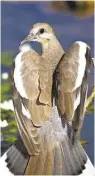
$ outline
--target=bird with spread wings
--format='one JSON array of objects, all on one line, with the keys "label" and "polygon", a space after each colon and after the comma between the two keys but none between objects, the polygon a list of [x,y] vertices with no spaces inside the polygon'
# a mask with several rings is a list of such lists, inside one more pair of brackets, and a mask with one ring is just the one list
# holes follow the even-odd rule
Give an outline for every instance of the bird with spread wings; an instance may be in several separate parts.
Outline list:
[{"label": "bird with spread wings", "polygon": [[[94,168],[84,150],[77,139],[76,134],[78,133],[82,126],[84,115],[85,105],[85,101],[87,96],[88,82],[88,77],[90,70],[91,66],[91,62],[90,47],[86,43],[82,42],[74,42],[69,49],[65,53],[61,45],[56,37],[54,32],[51,26],[45,23],[36,23],[30,31],[29,35],[21,42],[20,53],[16,56],[15,61],[12,67],[10,75],[12,88],[14,109],[15,113],[16,120],[18,125],[19,133],[18,139],[8,150],[1,159],[5,158],[7,167],[6,168],[6,173],[10,173],[14,175],[78,175],[82,173],[84,174],[89,172],[89,166],[90,168],[90,173],[95,174]],[[41,43],[42,47],[42,55],[38,54],[35,50],[28,45],[23,44],[30,41],[35,41]]]}]

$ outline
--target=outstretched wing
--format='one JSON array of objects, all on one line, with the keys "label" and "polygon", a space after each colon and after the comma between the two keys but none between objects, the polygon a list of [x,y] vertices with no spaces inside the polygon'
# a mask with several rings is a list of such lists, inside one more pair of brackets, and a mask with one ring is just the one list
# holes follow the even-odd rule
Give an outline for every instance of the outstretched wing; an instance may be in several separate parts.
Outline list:
[{"label": "outstretched wing", "polygon": [[80,131],[82,127],[84,118],[85,110],[86,106],[85,108],[87,98],[88,86],[88,78],[90,70],[93,64],[92,62],[90,48],[87,47],[86,52],[86,56],[85,54],[86,60],[86,67],[85,72],[82,83],[81,88],[80,92],[81,91],[80,103],[75,112],[73,122],[73,129],[76,131],[78,131],[78,135],[80,135]]},{"label": "outstretched wing", "polygon": [[[42,69],[46,69],[42,67],[40,61],[41,63],[40,57],[35,51],[29,50],[29,51],[22,53],[24,52],[19,53],[16,58],[13,66],[11,72],[11,81],[13,96],[13,100],[16,117],[16,119],[20,133],[21,136],[29,154],[33,154],[37,155],[39,153],[40,149],[40,140],[38,134],[38,127],[42,126],[45,121],[49,119],[51,112],[51,101],[50,96],[52,95],[48,95],[52,86],[52,82],[49,81],[49,84],[46,82],[50,79],[44,79],[44,75],[43,73],[43,78],[45,86],[43,87],[41,84],[41,80],[42,80],[40,72],[44,70]],[[48,84],[49,85],[49,89],[48,86]],[[46,72],[47,74],[47,69]],[[42,96],[43,98],[40,97]]]},{"label": "outstretched wing", "polygon": [[80,109],[79,116],[79,122],[81,117],[83,116],[85,100],[88,82],[88,80],[87,80],[90,67],[91,63],[91,58],[88,58],[87,53],[89,49],[90,52],[88,45],[83,42],[75,42],[67,51],[63,56],[56,70],[56,90],[57,94],[56,98],[56,102],[59,112],[61,115],[62,116],[64,114],[66,118],[67,122],[74,120],[75,120],[76,122],[78,117],[74,118],[75,113],[77,109]]}]

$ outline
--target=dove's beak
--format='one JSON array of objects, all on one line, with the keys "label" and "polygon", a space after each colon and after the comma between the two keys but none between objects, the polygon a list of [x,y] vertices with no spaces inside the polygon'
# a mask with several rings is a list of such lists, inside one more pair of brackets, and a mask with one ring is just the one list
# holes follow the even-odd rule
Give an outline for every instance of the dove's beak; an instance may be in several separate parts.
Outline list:
[{"label": "dove's beak", "polygon": [[34,34],[30,34],[19,44],[21,45],[25,43],[30,41],[34,41],[36,38]]}]

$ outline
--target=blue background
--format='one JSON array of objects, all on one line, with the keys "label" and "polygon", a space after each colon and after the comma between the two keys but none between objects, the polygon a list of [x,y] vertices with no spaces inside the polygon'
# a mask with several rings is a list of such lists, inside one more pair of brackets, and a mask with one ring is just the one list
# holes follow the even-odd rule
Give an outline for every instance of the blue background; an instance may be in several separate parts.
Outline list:
[{"label": "blue background", "polygon": [[[81,19],[69,13],[63,12],[57,12],[51,9],[51,5],[50,2],[2,2],[1,5],[1,43],[1,47],[2,51],[11,51],[15,53],[19,52],[18,51],[19,43],[25,38],[29,31],[32,27],[32,25],[38,22],[44,22],[48,23],[53,27],[58,38],[60,42],[65,50],[75,41],[77,40],[81,40],[87,42],[91,47],[91,53],[93,58],[94,52],[94,16],[89,17],[84,19]],[[86,115],[82,132],[82,139],[84,140],[88,140],[89,142],[90,143],[86,145],[85,149],[92,162],[94,162],[94,116],[93,114],[91,115]],[[93,83],[93,68],[91,71],[89,82],[89,91],[91,90]],[[39,50],[39,46],[35,45],[34,47],[38,50]],[[2,71],[6,71],[4,70],[2,69]]]}]

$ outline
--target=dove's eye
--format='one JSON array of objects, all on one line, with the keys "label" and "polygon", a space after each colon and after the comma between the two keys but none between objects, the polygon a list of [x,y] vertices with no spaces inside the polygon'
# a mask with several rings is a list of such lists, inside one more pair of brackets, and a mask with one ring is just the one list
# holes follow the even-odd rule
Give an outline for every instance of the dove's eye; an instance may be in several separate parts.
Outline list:
[{"label": "dove's eye", "polygon": [[40,30],[40,34],[43,34],[44,33],[44,29],[42,27]]}]

